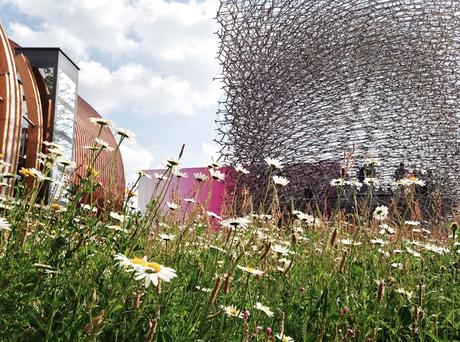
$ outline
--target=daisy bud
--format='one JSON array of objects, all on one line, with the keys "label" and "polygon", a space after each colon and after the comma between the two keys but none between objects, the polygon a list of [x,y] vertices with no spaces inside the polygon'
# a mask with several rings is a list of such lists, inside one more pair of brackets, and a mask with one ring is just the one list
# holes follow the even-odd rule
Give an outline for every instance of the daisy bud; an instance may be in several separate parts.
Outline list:
[{"label": "daisy bud", "polygon": [[90,291],[90,299],[93,303],[97,301],[98,297],[97,295],[97,291],[95,287],[93,287]]},{"label": "daisy bud", "polygon": [[387,282],[388,280],[388,285],[390,286],[395,283],[395,279],[394,278],[390,276],[389,278],[388,276]]},{"label": "daisy bud", "polygon": [[416,307],[416,316],[418,320],[419,318],[419,320],[423,318],[424,312],[424,310],[420,307]]},{"label": "daisy bud", "polygon": [[281,315],[279,327],[281,337],[282,336],[284,335],[284,327],[285,319],[285,315],[284,311],[281,311]]},{"label": "daisy bud", "polygon": [[306,288],[302,287],[299,289],[300,293],[304,293],[305,291],[305,289]]},{"label": "daisy bud", "polygon": [[101,310],[101,311],[98,316],[97,316],[90,321],[84,328],[85,333],[89,335],[93,335],[98,331],[102,324],[104,319],[105,311],[106,310]]},{"label": "daisy bud", "polygon": [[147,342],[152,342],[153,340],[153,338],[156,333],[157,324],[157,320],[155,319],[151,319],[149,322],[149,332],[145,340]]},{"label": "daisy bud", "polygon": [[336,242],[337,236],[338,232],[337,234],[337,229],[334,229],[334,230],[331,237],[330,244],[331,247],[334,247]]},{"label": "daisy bud", "polygon": [[424,296],[424,290],[425,286],[421,283],[419,285],[419,294],[418,303],[420,307],[422,307]]},{"label": "daisy bud", "polygon": [[30,326],[25,330],[25,333],[30,336],[34,335],[36,331],[36,329],[34,327]]},{"label": "daisy bud", "polygon": [[142,294],[140,292],[136,294],[134,300],[134,308],[137,309],[140,307],[141,302],[141,298]]},{"label": "daisy bud", "polygon": [[342,256],[341,262],[340,263],[339,272],[342,273],[343,273],[343,271],[347,255],[347,253],[349,252],[345,251]]},{"label": "daisy bud", "polygon": [[243,319],[246,320],[250,317],[250,313],[249,310],[244,310],[243,313]]},{"label": "daisy bud", "polygon": [[263,327],[259,325],[256,326],[256,331],[257,333],[261,333],[263,329]]},{"label": "daisy bud", "polygon": [[376,300],[378,304],[382,301],[385,289],[385,287],[384,280],[381,280],[379,284],[378,290],[377,292],[377,296]]},{"label": "daisy bud", "polygon": [[162,280],[158,279],[158,283],[156,289],[157,294],[161,294],[161,281]]},{"label": "daisy bud", "polygon": [[224,293],[227,294],[230,292],[230,287],[232,278],[231,273],[228,273],[224,283]]},{"label": "daisy bud", "polygon": [[266,329],[266,333],[267,335],[271,335],[272,331],[272,328],[271,327],[267,327]]},{"label": "daisy bud", "polygon": [[221,277],[217,277],[215,285],[212,291],[209,299],[209,303],[212,304],[214,303],[217,296],[219,290],[221,286],[222,281]]},{"label": "daisy bud", "polygon": [[340,315],[340,316],[344,316],[346,314],[350,311],[350,308],[346,306],[341,310]]},{"label": "daisy bud", "polygon": [[451,223],[451,227],[453,235],[453,239],[455,240],[455,236],[456,232],[458,229],[458,222],[455,222],[455,221]]},{"label": "daisy bud", "polygon": [[261,260],[265,259],[265,258],[268,254],[268,253],[271,249],[271,244],[269,241],[267,244],[266,242],[264,246],[265,248],[265,249],[261,257],[260,258]]}]

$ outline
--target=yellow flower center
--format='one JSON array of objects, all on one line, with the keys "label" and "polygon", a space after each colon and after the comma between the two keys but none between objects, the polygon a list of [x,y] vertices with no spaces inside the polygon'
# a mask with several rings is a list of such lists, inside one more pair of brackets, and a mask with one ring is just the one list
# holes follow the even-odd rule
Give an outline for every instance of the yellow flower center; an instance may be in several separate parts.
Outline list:
[{"label": "yellow flower center", "polygon": [[231,315],[234,316],[238,316],[239,312],[239,310],[235,309],[231,309],[230,312]]},{"label": "yellow flower center", "polygon": [[24,168],[22,167],[19,172],[19,173],[25,177],[29,177],[30,176],[34,177],[35,176],[33,172],[29,169],[28,168]]},{"label": "yellow flower center", "polygon": [[247,266],[246,271],[250,273],[254,273],[256,270],[254,268],[248,267]]},{"label": "yellow flower center", "polygon": [[[161,270],[161,265],[157,263],[153,262],[149,262],[144,260],[145,259],[138,258],[134,258],[132,259],[128,259],[133,263],[139,265],[143,267],[147,267],[152,269],[156,272],[153,273],[159,273]],[[147,273],[149,273],[148,271]]]},{"label": "yellow flower center", "polygon": [[55,203],[53,203],[49,206],[54,210],[59,210],[61,208],[59,204]]},{"label": "yellow flower center", "polygon": [[96,170],[96,169],[92,167],[88,167],[87,170],[88,174],[93,177],[97,177],[100,173],[100,172]]}]

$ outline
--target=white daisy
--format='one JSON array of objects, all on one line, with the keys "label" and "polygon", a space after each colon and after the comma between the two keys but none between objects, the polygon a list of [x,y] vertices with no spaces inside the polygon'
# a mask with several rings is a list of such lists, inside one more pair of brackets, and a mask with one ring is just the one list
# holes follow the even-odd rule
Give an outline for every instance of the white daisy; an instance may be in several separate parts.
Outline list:
[{"label": "white daisy", "polygon": [[370,243],[373,244],[382,245],[386,245],[388,242],[382,239],[370,239]]},{"label": "white daisy", "polygon": [[244,229],[245,228],[249,225],[251,221],[248,218],[244,217],[238,217],[236,218],[230,218],[223,220],[220,221],[220,224],[224,227],[226,227],[232,229],[240,228]]},{"label": "white daisy", "polygon": [[363,182],[362,184],[357,178],[353,178],[349,181],[345,181],[345,184],[347,184],[359,190],[363,186]]},{"label": "white daisy", "polygon": [[406,251],[410,254],[416,257],[421,257],[421,254],[418,252],[408,247],[406,247]]},{"label": "white daisy", "polygon": [[7,220],[5,218],[1,217],[0,218],[0,230],[4,230],[11,231],[11,227]]},{"label": "white daisy", "polygon": [[409,220],[404,222],[406,223],[404,224],[411,226],[416,226],[420,225],[420,222],[418,221],[413,221]]},{"label": "white daisy", "polygon": [[241,310],[237,309],[237,307],[233,305],[229,305],[231,306],[221,306],[227,316],[233,317],[242,318],[243,314],[242,314]]},{"label": "white daisy", "polygon": [[209,169],[210,176],[214,179],[218,181],[223,181],[225,178],[225,174],[215,169]]},{"label": "white daisy", "polygon": [[268,317],[272,317],[274,314],[274,312],[267,306],[262,305],[260,302],[256,302],[255,307],[257,309],[264,312]]},{"label": "white daisy", "polygon": [[217,214],[211,211],[207,211],[207,215],[212,218],[214,218],[218,220],[221,220],[221,216],[220,216]]},{"label": "white daisy", "polygon": [[154,173],[154,177],[160,181],[167,181],[169,179],[167,175],[165,173],[161,174],[157,173]]},{"label": "white daisy", "polygon": [[91,117],[89,121],[95,125],[106,126],[112,126],[113,124],[113,122],[109,120],[97,117]]},{"label": "white daisy", "polygon": [[64,158],[60,157],[62,158],[58,158],[57,161],[58,164],[64,167],[72,168],[72,169],[76,167],[76,163],[74,161]]},{"label": "white daisy", "polygon": [[396,231],[390,226],[388,224],[382,223],[381,225],[380,223],[380,228],[379,232],[382,236],[383,235],[387,233],[391,235],[395,234]]},{"label": "white daisy", "polygon": [[335,178],[337,179],[333,179],[330,181],[330,185],[334,187],[339,187],[345,185],[345,180],[342,178]]},{"label": "white daisy", "polygon": [[278,244],[275,244],[271,246],[272,251],[276,253],[281,255],[286,256],[289,254],[289,249],[283,246]]},{"label": "white daisy", "polygon": [[208,178],[208,176],[203,173],[199,172],[200,173],[194,173],[194,176],[197,181],[200,182],[206,181]]},{"label": "white daisy", "polygon": [[366,184],[366,185],[375,187],[378,186],[379,182],[380,181],[376,178],[370,177],[366,177],[364,180],[364,184]]},{"label": "white daisy", "polygon": [[389,211],[388,207],[382,205],[375,208],[373,215],[374,218],[381,221],[387,218]]},{"label": "white daisy", "polygon": [[410,300],[413,295],[413,292],[411,291],[406,290],[403,288],[400,287],[395,290],[396,292],[404,295],[407,296],[408,300],[409,298]]},{"label": "white daisy", "polygon": [[172,158],[169,159],[164,162],[165,166],[169,169],[170,168],[176,168],[180,165],[179,160]]},{"label": "white daisy", "polygon": [[294,342],[294,339],[293,338],[283,334],[284,335],[278,334],[275,335],[277,339],[281,340],[283,342]]},{"label": "white daisy", "polygon": [[267,157],[267,158],[264,159],[267,164],[272,168],[281,170],[283,167],[283,165],[281,161],[277,159]]},{"label": "white daisy", "polygon": [[139,171],[138,172],[138,176],[142,178],[143,177],[148,178],[146,179],[151,179],[152,177],[148,174],[141,170]]},{"label": "white daisy", "polygon": [[364,164],[368,165],[372,165],[379,166],[381,164],[379,159],[373,158],[367,158],[364,160]]},{"label": "white daisy", "polygon": [[221,163],[220,163],[216,161],[215,162],[213,158],[212,158],[211,162],[207,165],[208,169],[217,169],[221,167],[222,166]]},{"label": "white daisy", "polygon": [[340,239],[338,242],[344,245],[351,246],[351,245],[358,246],[363,244],[360,242],[355,241],[348,239]]},{"label": "white daisy", "polygon": [[171,202],[166,202],[166,204],[171,211],[173,211],[177,209],[178,208],[178,204]]},{"label": "white daisy", "polygon": [[393,268],[401,270],[403,268],[403,264],[401,263],[392,263],[391,266]]},{"label": "white daisy", "polygon": [[237,172],[243,174],[249,174],[250,172],[242,166],[237,164],[238,165],[234,165],[236,166],[234,167]]},{"label": "white daisy", "polygon": [[173,169],[172,172],[172,174],[178,178],[188,178],[188,174],[185,172],[183,172],[177,169]]},{"label": "white daisy", "polygon": [[261,276],[265,273],[261,270],[250,267],[246,267],[238,265],[237,266],[238,268],[247,273],[250,274],[257,276]]},{"label": "white daisy", "polygon": [[121,254],[116,254],[115,259],[119,261],[119,265],[132,268],[127,270],[127,272],[135,271],[135,279],[138,280],[144,279],[146,289],[152,282],[156,287],[160,279],[164,281],[169,282],[177,276],[175,270],[173,269],[154,262],[149,262],[146,257],[142,258],[136,258],[128,259],[125,255]]},{"label": "white daisy", "polygon": [[171,241],[175,239],[176,235],[171,234],[171,235],[166,234],[162,233],[160,235],[159,233],[159,238],[164,241]]},{"label": "white daisy", "polygon": [[128,130],[119,128],[116,133],[122,137],[123,138],[125,138],[129,140],[134,139],[135,136],[136,135]]},{"label": "white daisy", "polygon": [[118,214],[119,213],[114,212],[110,212],[109,216],[114,219],[122,223],[125,221],[126,217],[126,216]]},{"label": "white daisy", "polygon": [[281,187],[286,186],[289,182],[290,181],[286,178],[281,176],[276,176],[276,175],[272,177],[274,184]]},{"label": "white daisy", "polygon": [[98,145],[104,149],[104,148],[110,151],[114,149],[110,147],[109,143],[104,140],[100,138],[96,138],[95,141]]},{"label": "white daisy", "polygon": [[195,286],[195,288],[201,291],[206,293],[210,293],[212,290],[211,288],[207,288],[198,286]]}]

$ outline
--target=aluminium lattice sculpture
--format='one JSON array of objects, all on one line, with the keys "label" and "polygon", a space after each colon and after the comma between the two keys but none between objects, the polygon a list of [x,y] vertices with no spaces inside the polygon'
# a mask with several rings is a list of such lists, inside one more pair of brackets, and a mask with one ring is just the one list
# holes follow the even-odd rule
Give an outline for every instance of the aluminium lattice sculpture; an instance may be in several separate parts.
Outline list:
[{"label": "aluminium lattice sculpture", "polygon": [[[220,44],[218,56],[222,66],[222,81],[226,97],[220,104],[218,115],[219,131],[217,141],[227,162],[237,162],[250,166],[253,175],[267,175],[263,157],[280,158],[287,166],[282,173],[292,179],[286,191],[297,197],[309,195],[327,186],[330,178],[339,176],[343,154],[354,145],[355,171],[365,157],[370,156],[379,158],[383,164],[376,170],[383,186],[390,183],[400,161],[419,170],[432,170],[433,181],[451,198],[460,199],[459,173],[460,131],[460,0],[281,0],[263,1],[221,0],[217,16]],[[258,184],[257,176],[248,179],[251,185]]]}]

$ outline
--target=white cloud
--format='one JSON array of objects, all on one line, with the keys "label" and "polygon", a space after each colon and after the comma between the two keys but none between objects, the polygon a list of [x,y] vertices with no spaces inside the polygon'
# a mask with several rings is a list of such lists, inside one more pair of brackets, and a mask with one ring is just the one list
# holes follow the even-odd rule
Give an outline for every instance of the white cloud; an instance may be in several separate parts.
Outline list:
[{"label": "white cloud", "polygon": [[[13,39],[23,46],[58,46],[74,58],[81,69],[80,76],[80,93],[105,115],[115,112],[146,116],[173,113],[188,115],[198,115],[202,110],[215,105],[221,93],[217,82],[211,82],[220,68],[215,57],[217,49],[216,24],[213,18],[217,9],[217,0],[209,0],[201,2],[192,1],[188,3],[160,0],[141,0],[137,1],[119,0],[71,0],[58,2],[51,0],[2,0],[9,3],[25,14],[38,19],[37,30],[22,23],[10,23],[9,28]],[[94,49],[108,53],[110,62],[116,61],[110,69],[105,61],[96,59]]]},{"label": "white cloud", "polygon": [[43,30],[33,30],[28,26],[21,23],[10,23],[11,35],[18,44],[24,46],[60,47],[65,51],[70,51],[72,56],[80,56],[86,54],[86,47],[85,42],[68,32],[66,28],[62,27],[56,27],[47,23],[43,24]]},{"label": "white cloud", "polygon": [[136,140],[132,140],[123,142],[120,148],[123,160],[124,167],[126,178],[127,184],[132,183],[137,177],[137,173],[139,170],[143,170],[151,168],[155,159],[148,149],[139,144]]},{"label": "white cloud", "polygon": [[175,75],[160,76],[152,67],[140,64],[133,64],[129,63],[121,66],[115,70],[111,71],[100,63],[92,61],[78,63],[81,69],[79,77],[80,92],[86,95],[90,102],[103,113],[119,112],[134,115],[150,116],[174,113],[188,115],[197,115],[199,111],[215,104],[219,94],[219,90],[216,85],[211,87],[205,92],[197,91],[191,82],[180,78]]},{"label": "white cloud", "polygon": [[201,146],[202,146],[202,151],[203,153],[206,157],[208,162],[212,160],[216,160],[218,157],[218,155],[219,147],[215,144],[203,142]]},{"label": "white cloud", "polygon": [[130,37],[129,27],[136,21],[136,8],[130,5],[130,1],[120,0],[69,0],[65,1],[45,0],[4,0],[3,3],[9,3],[25,15],[41,20],[37,30],[28,32],[13,24],[11,28],[14,36],[22,39],[19,44],[28,44],[30,40],[35,43],[31,46],[57,46],[69,48],[73,48],[69,41],[78,41],[79,48],[72,51],[71,56],[83,57],[88,56],[90,47],[121,54],[127,53],[138,47],[138,43]]},{"label": "white cloud", "polygon": [[[211,80],[218,74],[219,66],[215,57],[218,50],[217,25],[214,19],[218,6],[218,0],[180,2],[164,0],[0,0],[0,6],[8,4],[29,18],[27,23],[18,19],[8,25],[9,36],[19,44],[25,46],[59,46],[80,66],[79,93],[105,117],[114,118],[122,127],[133,130],[134,120],[149,118],[159,115],[167,119],[166,115],[176,118],[167,129],[155,127],[156,131],[174,132],[171,126],[183,124],[177,115],[197,116],[214,111],[221,93],[219,84]],[[152,167],[153,157],[145,146],[150,145],[152,127],[145,127],[145,132],[134,132],[145,140],[122,147],[126,174],[129,180],[138,169]],[[196,141],[187,141],[196,144],[195,157],[190,159],[191,163],[202,162],[204,153],[210,157],[211,144],[205,143],[207,152],[200,151],[200,143],[205,139],[202,134],[196,134]],[[163,144],[180,146],[184,137],[172,135],[165,141],[155,137],[156,151],[167,150]],[[208,127],[203,120],[199,130],[212,131],[214,122],[211,117]]]}]

